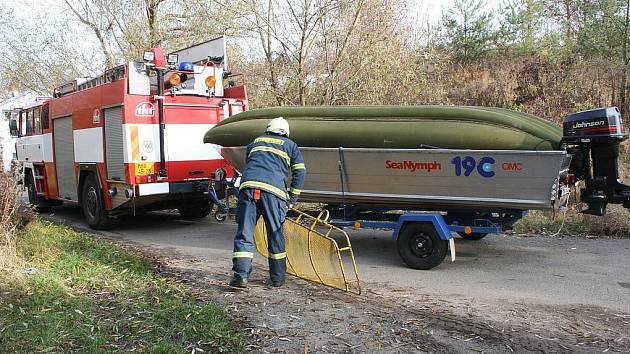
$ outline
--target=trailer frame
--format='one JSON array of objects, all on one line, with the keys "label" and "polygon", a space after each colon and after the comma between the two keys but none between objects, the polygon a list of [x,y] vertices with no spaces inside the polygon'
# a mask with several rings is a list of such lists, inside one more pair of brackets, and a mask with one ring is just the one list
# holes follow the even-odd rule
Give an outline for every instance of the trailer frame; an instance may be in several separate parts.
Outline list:
[{"label": "trailer frame", "polygon": [[362,229],[371,229],[392,230],[392,239],[397,241],[398,252],[405,263],[411,268],[427,270],[435,267],[442,263],[446,255],[446,248],[450,249],[451,259],[455,261],[455,246],[452,232],[458,233],[463,239],[472,240],[479,240],[488,234],[499,233],[511,228],[516,221],[526,215],[528,211],[516,210],[478,211],[452,209],[444,211],[424,211],[420,210],[402,211],[380,208],[373,209],[354,206],[329,207],[331,217],[328,222],[341,228],[352,227],[357,230]]}]

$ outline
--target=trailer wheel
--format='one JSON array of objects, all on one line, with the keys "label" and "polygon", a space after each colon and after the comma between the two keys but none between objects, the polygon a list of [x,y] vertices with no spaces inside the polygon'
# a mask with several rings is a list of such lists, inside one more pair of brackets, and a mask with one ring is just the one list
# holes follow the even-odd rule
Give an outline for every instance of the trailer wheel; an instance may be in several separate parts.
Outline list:
[{"label": "trailer wheel", "polygon": [[463,232],[457,232],[459,236],[466,240],[480,240],[489,234],[486,233],[473,233],[467,234]]},{"label": "trailer wheel", "polygon": [[95,177],[93,174],[89,174],[84,180],[82,188],[82,207],[84,216],[88,224],[92,229],[103,230],[110,229],[118,225],[119,220],[108,216],[103,202],[103,198]]},{"label": "trailer wheel", "polygon": [[406,224],[400,232],[397,242],[399,255],[408,266],[415,269],[428,270],[440,264],[446,256],[448,248],[448,242],[441,239],[432,225],[427,223],[420,223],[419,222]]},{"label": "trailer wheel", "polygon": [[32,172],[29,172],[27,179],[27,186],[28,198],[31,208],[37,212],[43,212],[50,211],[51,207],[44,198],[38,197],[34,177]]},{"label": "trailer wheel", "polygon": [[198,219],[203,218],[209,215],[212,210],[213,204],[211,201],[204,201],[195,203],[189,206],[182,206],[178,208],[178,210],[181,216],[186,219]]}]

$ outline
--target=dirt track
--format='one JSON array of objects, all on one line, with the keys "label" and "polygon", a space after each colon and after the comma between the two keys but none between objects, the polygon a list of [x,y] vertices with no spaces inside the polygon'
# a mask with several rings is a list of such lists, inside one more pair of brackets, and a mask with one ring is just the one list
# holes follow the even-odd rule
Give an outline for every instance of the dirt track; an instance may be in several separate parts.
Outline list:
[{"label": "dirt track", "polygon": [[[156,256],[163,265],[163,271],[173,274],[213,300],[223,303],[236,320],[253,333],[250,350],[262,352],[472,352],[579,352],[630,351],[630,240],[606,240],[494,237],[475,243],[457,242],[458,260],[428,272],[413,271],[402,266],[395,253],[395,244],[383,233],[351,233],[363,282],[364,294],[360,296],[349,295],[292,277],[284,288],[277,289],[267,286],[266,266],[258,258],[250,291],[234,291],[225,286],[229,276],[229,262],[234,224],[212,224],[208,220],[191,222],[180,220],[174,214],[160,213],[133,219],[122,228],[102,235]],[[83,228],[79,209],[69,207],[56,210],[52,219]]]},{"label": "dirt track", "polygon": [[300,280],[294,280],[280,290],[267,286],[264,271],[254,273],[254,283],[249,291],[235,291],[225,286],[229,274],[210,273],[203,265],[197,270],[191,270],[197,262],[184,262],[171,258],[167,272],[171,272],[198,289],[204,289],[211,299],[224,303],[235,318],[240,319],[253,335],[254,342],[248,349],[261,352],[363,352],[368,353],[417,352],[456,352],[467,353],[473,351],[492,353],[521,352],[559,352],[586,353],[612,351],[630,351],[630,315],[591,306],[556,306],[513,303],[482,303],[471,301],[444,300],[434,296],[405,294],[404,290],[378,287],[380,292],[373,291],[371,285],[364,296],[348,295]]}]

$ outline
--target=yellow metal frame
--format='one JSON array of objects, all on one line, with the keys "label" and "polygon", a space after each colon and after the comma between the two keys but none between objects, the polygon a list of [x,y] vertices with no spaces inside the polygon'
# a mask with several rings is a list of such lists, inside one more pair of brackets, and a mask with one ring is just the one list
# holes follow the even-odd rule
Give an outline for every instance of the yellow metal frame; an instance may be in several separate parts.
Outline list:
[{"label": "yellow metal frame", "polygon": [[[298,262],[296,257],[303,255],[292,254],[287,246],[287,272],[298,277],[355,294],[361,294],[361,290],[357,267],[352,247],[348,236],[342,229],[327,223],[329,212],[325,210],[315,217],[295,209],[290,210],[298,215],[294,218],[286,218],[284,234],[287,245],[296,237],[306,237],[308,257],[311,269],[300,269],[300,265],[305,262]],[[334,274],[321,274],[317,264],[318,252],[330,252],[334,252],[337,268]],[[267,237],[263,218],[260,218],[256,226],[254,235],[257,249],[260,254],[268,259]],[[332,246],[324,251],[313,246],[313,238],[319,238],[318,243],[323,241]],[[301,232],[287,232],[287,224],[299,227]],[[344,266],[344,260],[351,263],[351,275],[347,272]],[[344,243],[340,248],[337,240]]]}]

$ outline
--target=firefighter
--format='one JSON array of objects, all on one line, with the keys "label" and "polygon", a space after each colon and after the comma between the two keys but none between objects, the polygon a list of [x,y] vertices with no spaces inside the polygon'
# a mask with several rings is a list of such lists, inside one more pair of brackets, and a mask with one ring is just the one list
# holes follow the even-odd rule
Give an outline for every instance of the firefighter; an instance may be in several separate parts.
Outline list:
[{"label": "firefighter", "polygon": [[[283,285],[286,271],[286,256],[283,229],[283,223],[286,215],[287,207],[292,207],[299,197],[306,173],[304,161],[296,143],[289,139],[289,124],[283,117],[271,119],[267,127],[265,134],[257,138],[247,146],[246,165],[241,180],[237,210],[238,227],[234,241],[233,268],[234,276],[228,285],[245,289],[252,267],[252,261],[255,247],[253,234],[258,218],[262,216],[266,225],[268,244],[268,258],[271,283],[275,288]],[[287,192],[287,185],[290,171],[292,175],[290,187]]]}]

